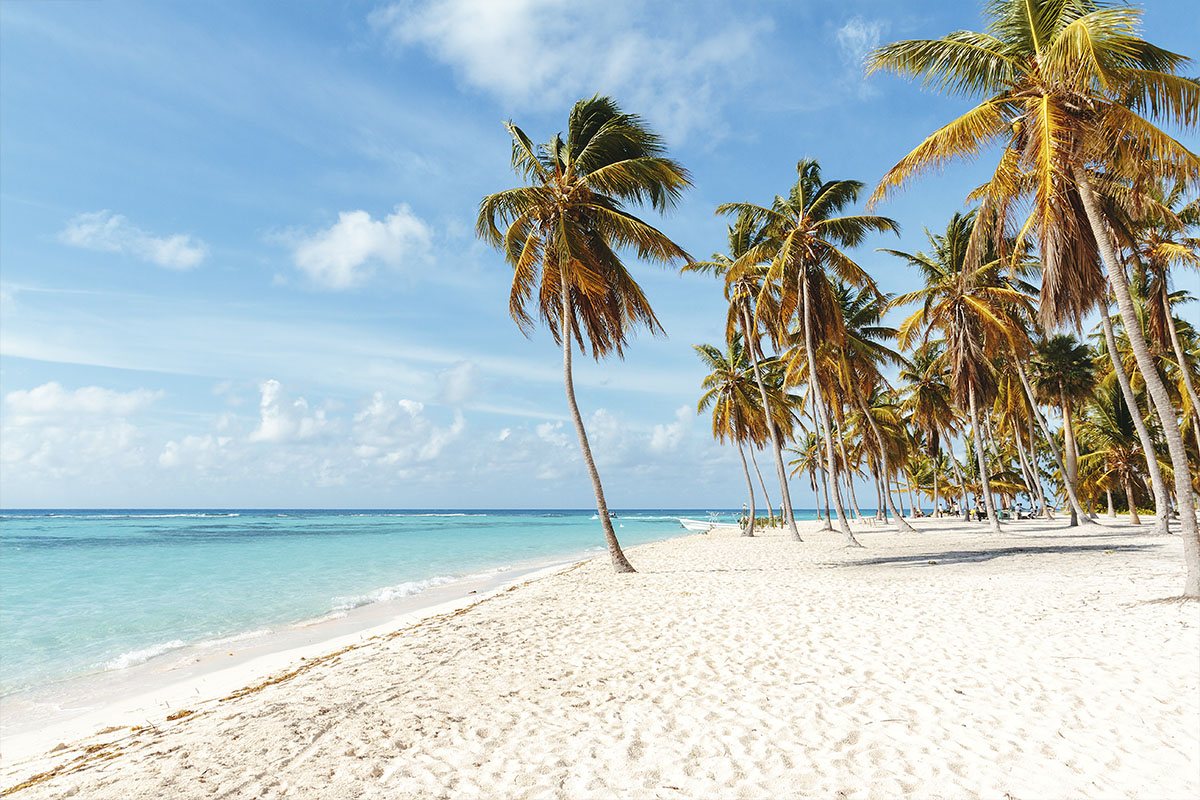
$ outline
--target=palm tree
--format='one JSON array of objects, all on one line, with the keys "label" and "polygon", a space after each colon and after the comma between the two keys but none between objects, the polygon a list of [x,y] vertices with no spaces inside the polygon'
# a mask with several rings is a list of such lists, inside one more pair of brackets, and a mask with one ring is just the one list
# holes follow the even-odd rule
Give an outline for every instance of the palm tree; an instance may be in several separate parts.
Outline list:
[{"label": "palm tree", "polygon": [[[933,295],[955,291],[964,271],[969,268],[969,253],[977,216],[975,212],[961,214],[956,212],[949,221],[944,234],[926,233],[932,252],[911,254],[893,250],[883,251],[904,259],[921,272],[926,284],[926,300]],[[1010,318],[1015,324],[1009,328],[1013,338],[1004,344],[1011,358],[1010,363],[1020,380],[1029,400],[1031,411],[1050,449],[1057,466],[1065,474],[1062,455],[1037,405],[1033,390],[1021,362],[1029,345],[1024,323],[1028,322],[1030,316],[1032,287],[1015,277],[1003,277],[998,259],[992,259],[974,269],[973,283],[1011,290],[1011,302],[994,309]],[[1087,520],[1073,486],[1067,484],[1067,496],[1072,508],[1077,510],[1082,519]]]},{"label": "palm tree", "polygon": [[1100,316],[1104,340],[1104,349],[1107,353],[1115,376],[1127,407],[1136,411],[1132,416],[1132,421],[1138,436],[1140,446],[1144,454],[1151,482],[1155,507],[1155,533],[1165,534],[1169,533],[1169,518],[1171,511],[1169,492],[1157,459],[1153,437],[1140,411],[1131,380],[1118,346],[1106,299],[1105,307]]},{"label": "palm tree", "polygon": [[792,314],[798,314],[808,356],[810,383],[824,440],[826,458],[840,527],[849,545],[858,546],[850,528],[836,477],[836,459],[832,442],[831,424],[820,391],[814,342],[817,336],[835,347],[842,342],[843,328],[830,284],[830,271],[852,286],[875,289],[874,282],[868,274],[842,250],[860,245],[870,232],[898,232],[899,225],[889,218],[871,215],[835,216],[857,200],[864,184],[851,180],[823,181],[818,161],[806,158],[797,163],[797,178],[786,198],[777,195],[771,208],[745,203],[728,203],[718,206],[717,213],[747,215],[763,228],[767,238],[760,252],[754,254],[753,263],[762,262],[769,255],[771,262],[769,281],[778,281],[781,289],[779,316],[775,323],[780,334],[786,333]]},{"label": "palm tree", "polygon": [[690,183],[688,171],[665,155],[664,143],[640,117],[623,112],[610,98],[597,96],[576,102],[570,114],[565,142],[560,134],[538,147],[513,123],[505,123],[512,138],[512,169],[529,184],[483,197],[476,225],[476,235],[503,251],[514,272],[508,310],[526,335],[534,328],[533,311],[543,320],[563,350],[563,369],[566,394],[612,561],[617,572],[634,572],[617,541],[574,392],[571,363],[574,340],[585,354],[589,345],[596,360],[613,352],[621,356],[632,328],[642,324],[654,333],[662,330],[642,290],[622,262],[616,251],[632,250],[639,258],[667,263],[690,260],[686,252],[664,234],[626,210],[626,204],[647,204],[660,213],[674,207]]},{"label": "palm tree", "polygon": [[[891,464],[883,435],[873,414],[867,412],[865,399],[875,388],[887,386],[880,368],[886,364],[897,365],[903,362],[901,355],[883,343],[896,337],[896,330],[881,323],[891,297],[880,294],[872,288],[864,288],[855,292],[841,281],[834,281],[834,292],[842,312],[844,335],[842,347],[838,350],[841,383],[852,403],[861,411],[879,445],[883,472],[889,475]],[[890,493],[886,493],[885,501],[895,517],[898,529],[910,533],[915,531],[895,508]]]},{"label": "palm tree", "polygon": [[[703,379],[701,386],[705,391],[698,404],[698,414],[712,405],[713,436],[719,441],[731,440],[737,448],[743,468],[749,496],[749,518],[743,531],[744,536],[753,536],[756,510],[755,497],[748,466],[742,446],[743,441],[754,447],[762,447],[768,439],[766,419],[763,413],[750,361],[740,335],[736,333],[723,352],[710,344],[697,345],[693,347],[711,373]],[[794,423],[793,415],[782,389],[776,383],[771,394],[771,406],[777,425],[790,429]]]},{"label": "palm tree", "polygon": [[939,332],[946,345],[942,357],[947,366],[952,390],[957,405],[968,408],[980,481],[980,491],[993,531],[1001,531],[990,492],[979,408],[994,395],[997,383],[992,361],[1002,353],[1007,353],[1024,334],[1017,319],[1011,315],[1010,309],[1027,301],[1023,292],[998,283],[994,278],[994,265],[956,271],[946,266],[946,259],[890,251],[922,269],[928,282],[925,288],[899,296],[892,303],[897,307],[921,301],[922,306],[901,324],[899,342],[904,349],[919,341],[929,341],[930,333]]},{"label": "palm tree", "polygon": [[952,94],[984,97],[983,102],[933,133],[886,174],[872,199],[879,200],[918,174],[959,158],[973,158],[988,146],[999,144],[1003,151],[990,183],[976,195],[996,222],[995,235],[1003,234],[1009,216],[1025,198],[1031,198],[1033,212],[1023,227],[1040,241],[1043,275],[1040,313],[1048,328],[1067,320],[1075,323],[1104,299],[1103,274],[1094,268],[1098,257],[1108,278],[1171,454],[1187,562],[1185,596],[1200,597],[1200,539],[1188,474],[1187,454],[1171,399],[1136,321],[1126,274],[1117,259],[1094,182],[1095,172],[1140,186],[1155,178],[1195,182],[1200,174],[1200,158],[1150,122],[1145,114],[1193,132],[1200,124],[1200,82],[1176,74],[1189,59],[1150,44],[1139,36],[1140,10],[1097,0],[993,0],[986,9],[991,21],[988,33],[957,31],[940,39],[897,42],[877,49],[869,56],[868,71],[883,69],[916,78]]},{"label": "palm tree", "polygon": [[[923,435],[925,452],[937,462],[942,452],[941,441],[949,438],[957,426],[958,415],[951,397],[951,391],[946,381],[941,341],[929,341],[919,346],[901,366],[899,377],[903,383],[901,408],[909,417],[917,431]],[[933,501],[936,510],[939,503],[938,470],[933,470]],[[956,462],[951,457],[951,461],[961,488],[962,482]],[[966,505],[965,494],[961,500]]]},{"label": "palm tree", "polygon": [[[1172,306],[1185,301],[1186,293],[1171,292],[1171,268],[1178,267],[1200,269],[1200,238],[1186,234],[1200,227],[1200,199],[1184,204],[1184,187],[1181,181],[1169,187],[1161,183],[1151,187],[1148,193],[1150,202],[1141,203],[1125,224],[1113,224],[1114,231],[1122,242],[1136,271],[1144,272],[1149,279],[1151,307],[1148,322],[1149,336],[1160,348],[1172,350],[1180,372],[1181,382],[1193,408],[1200,407],[1200,400],[1179,331],[1182,326],[1176,320]],[[1109,217],[1124,216],[1124,209],[1119,208],[1109,213]]]},{"label": "palm tree", "polygon": [[[1096,384],[1095,367],[1090,349],[1069,335],[1059,334],[1037,344],[1035,357],[1032,362],[1034,390],[1040,394],[1039,399],[1050,405],[1057,405],[1062,413],[1066,472],[1064,478],[1078,492],[1078,445],[1073,428],[1073,411],[1076,406],[1090,397]],[[1071,525],[1077,524],[1073,508]]]},{"label": "palm tree", "polygon": [[1091,452],[1081,457],[1081,466],[1096,465],[1100,484],[1117,484],[1124,492],[1128,503],[1131,523],[1140,524],[1137,508],[1137,494],[1134,487],[1141,484],[1142,475],[1146,465],[1133,421],[1133,414],[1125,399],[1115,375],[1111,373],[1100,385],[1087,404],[1086,413],[1080,424],[1080,437]]},{"label": "palm tree", "polygon": [[[728,229],[729,254],[715,254],[709,262],[690,262],[680,270],[711,274],[724,279],[726,299],[729,303],[726,338],[730,339],[739,328],[749,348],[749,356],[759,390],[765,420],[773,414],[768,390],[759,365],[763,358],[759,325],[760,317],[770,318],[773,298],[769,286],[765,286],[767,269],[761,262],[764,233],[751,215],[743,214]],[[770,425],[769,433],[781,491],[781,517],[787,522],[793,541],[801,540],[795,521],[782,454],[783,441],[780,431]],[[766,312],[760,315],[760,308]]]},{"label": "palm tree", "polygon": [[815,497],[817,497],[818,487],[817,473],[821,471],[823,456],[821,450],[822,443],[820,437],[815,433],[809,432],[798,438],[796,445],[788,449],[798,457],[788,462],[792,469],[790,474],[794,476],[802,472],[807,472],[810,480],[810,485]]}]

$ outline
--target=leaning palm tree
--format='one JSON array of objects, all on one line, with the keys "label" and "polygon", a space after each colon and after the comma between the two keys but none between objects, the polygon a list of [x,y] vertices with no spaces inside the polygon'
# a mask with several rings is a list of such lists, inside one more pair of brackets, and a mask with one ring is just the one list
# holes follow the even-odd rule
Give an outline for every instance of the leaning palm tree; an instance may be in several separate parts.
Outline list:
[{"label": "leaning palm tree", "polygon": [[690,260],[686,252],[664,234],[626,210],[626,204],[647,204],[660,213],[674,207],[690,183],[688,171],[666,156],[664,144],[640,117],[623,112],[611,98],[597,96],[576,102],[570,114],[565,142],[560,134],[538,147],[513,123],[505,123],[512,138],[512,169],[529,184],[486,196],[481,200],[476,234],[502,251],[515,271],[508,309],[522,331],[529,335],[537,313],[563,351],[563,369],[566,394],[612,561],[617,572],[634,572],[617,541],[574,392],[571,366],[574,343],[597,359],[614,352],[620,357],[632,328],[642,324],[654,333],[662,330],[645,295],[616,252],[631,249],[639,258],[667,263]]},{"label": "leaning palm tree", "polygon": [[747,203],[728,203],[718,206],[716,213],[746,215],[762,226],[767,239],[752,255],[755,264],[770,258],[769,282],[778,282],[781,292],[778,318],[773,322],[780,338],[786,336],[793,314],[798,315],[809,363],[810,386],[824,440],[825,454],[840,527],[849,545],[859,546],[851,531],[838,485],[831,422],[821,395],[814,342],[819,338],[835,347],[843,341],[843,325],[830,282],[832,272],[849,285],[875,290],[874,280],[842,250],[860,245],[871,232],[899,232],[896,221],[876,215],[838,215],[857,200],[864,184],[853,180],[823,181],[818,161],[806,158],[797,163],[798,176],[787,197],[777,196],[770,208]]},{"label": "leaning palm tree", "polygon": [[1148,120],[1147,116],[1194,132],[1200,125],[1200,82],[1177,74],[1190,59],[1147,43],[1139,34],[1141,10],[1100,0],[992,0],[986,8],[991,24],[987,33],[957,31],[940,39],[897,42],[877,49],[868,58],[868,71],[884,69],[915,78],[951,94],[982,97],[984,101],[929,136],[885,175],[872,199],[878,201],[921,173],[961,158],[971,159],[988,146],[1001,145],[1000,161],[989,183],[975,195],[996,222],[994,236],[1006,232],[1010,216],[1028,198],[1033,211],[1021,232],[1036,235],[1040,245],[1044,279],[1040,310],[1046,328],[1067,321],[1079,324],[1086,313],[1104,300],[1104,275],[1094,265],[1102,263],[1170,451],[1185,547],[1185,596],[1200,597],[1200,539],[1188,474],[1187,454],[1169,392],[1155,368],[1148,345],[1136,321],[1126,273],[1118,260],[1095,186],[1097,173],[1138,186],[1157,179],[1200,181],[1200,158]]}]

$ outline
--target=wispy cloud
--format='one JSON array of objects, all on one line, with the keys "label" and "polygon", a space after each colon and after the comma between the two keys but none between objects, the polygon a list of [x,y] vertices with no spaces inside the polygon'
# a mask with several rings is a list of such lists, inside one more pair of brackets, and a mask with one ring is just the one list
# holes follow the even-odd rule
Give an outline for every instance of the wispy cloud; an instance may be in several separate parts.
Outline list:
[{"label": "wispy cloud", "polygon": [[80,214],[73,218],[59,235],[59,240],[66,245],[96,251],[125,254],[167,269],[187,270],[198,266],[207,256],[207,245],[185,234],[173,234],[165,236],[155,236],[130,223],[124,216],[105,210]]},{"label": "wispy cloud", "polygon": [[293,262],[317,287],[342,290],[360,285],[368,279],[378,264],[400,269],[413,262],[424,262],[429,259],[432,235],[430,227],[407,206],[402,204],[394,212],[379,220],[374,219],[364,210],[342,211],[333,225],[308,236],[294,235],[285,238],[293,243]]},{"label": "wispy cloud", "polygon": [[836,41],[841,59],[846,68],[844,79],[847,83],[856,87],[860,97],[872,96],[879,91],[865,81],[864,62],[867,54],[879,46],[883,35],[887,29],[887,21],[875,19],[869,20],[857,15],[844,22],[836,31]]},{"label": "wispy cloud", "polygon": [[415,3],[395,3],[377,9],[369,17],[370,23],[399,48],[420,46],[454,69],[466,84],[492,94],[506,104],[536,110],[557,109],[581,96],[599,92],[621,97],[631,109],[651,117],[669,138],[680,139],[700,129],[710,133],[720,124],[722,106],[738,95],[734,88],[754,81],[762,37],[772,28],[771,21],[718,11],[722,18],[702,26],[695,21],[704,11],[696,6],[673,12],[628,1],[601,3],[562,3],[552,0],[425,0]]}]

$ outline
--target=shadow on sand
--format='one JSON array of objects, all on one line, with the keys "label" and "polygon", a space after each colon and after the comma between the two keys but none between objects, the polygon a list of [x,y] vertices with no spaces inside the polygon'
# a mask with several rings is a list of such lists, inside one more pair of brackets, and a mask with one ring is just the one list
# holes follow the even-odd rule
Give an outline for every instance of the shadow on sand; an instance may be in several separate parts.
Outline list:
[{"label": "shadow on sand", "polygon": [[1110,552],[1136,552],[1159,547],[1159,544],[1053,544],[1042,546],[1028,545],[986,549],[954,550],[850,560],[829,565],[836,567],[879,565],[926,565],[933,561],[940,565],[945,564],[980,562],[1000,558],[1025,555],[1047,555],[1095,551]]}]

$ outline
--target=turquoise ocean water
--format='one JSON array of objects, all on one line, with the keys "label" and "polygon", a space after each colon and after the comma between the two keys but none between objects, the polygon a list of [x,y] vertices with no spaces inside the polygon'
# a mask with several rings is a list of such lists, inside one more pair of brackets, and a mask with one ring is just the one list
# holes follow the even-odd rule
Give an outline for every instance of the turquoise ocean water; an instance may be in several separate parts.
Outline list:
[{"label": "turquoise ocean water", "polygon": [[[315,511],[263,510],[195,511],[121,510],[89,511],[7,511],[0,513],[0,696],[37,688],[69,678],[130,667],[174,650],[328,616],[370,603],[414,595],[439,584],[590,555],[603,551],[603,535],[593,511]],[[617,511],[616,530],[623,545],[630,546],[684,534],[677,517],[708,518],[709,511],[685,510]],[[720,514],[722,521],[734,521],[734,512]],[[815,515],[797,511],[797,519]]]}]

